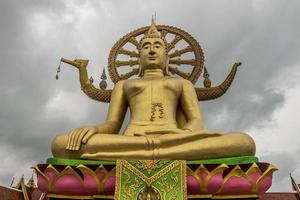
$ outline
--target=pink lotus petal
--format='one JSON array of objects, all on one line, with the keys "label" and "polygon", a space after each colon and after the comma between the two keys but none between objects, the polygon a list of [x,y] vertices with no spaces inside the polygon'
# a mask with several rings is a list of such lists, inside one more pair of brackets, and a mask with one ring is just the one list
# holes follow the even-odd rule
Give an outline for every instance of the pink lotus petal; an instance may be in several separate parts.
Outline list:
[{"label": "pink lotus petal", "polygon": [[95,179],[90,175],[85,173],[83,174],[84,176],[84,183],[83,185],[86,193],[90,195],[96,194],[98,191],[97,183]]},{"label": "pink lotus petal", "polygon": [[218,190],[219,190],[222,185],[223,181],[223,177],[222,173],[218,173],[214,175],[208,180],[207,189],[208,193],[211,194],[216,194]]},{"label": "pink lotus petal", "polygon": [[255,181],[256,181],[260,178],[262,174],[258,172],[253,172],[249,174],[250,177]]},{"label": "pink lotus petal", "polygon": [[40,190],[44,193],[49,193],[49,190],[47,182],[44,178],[43,176],[39,175],[37,175],[37,185],[39,189]]},{"label": "pink lotus petal", "polygon": [[199,174],[198,172],[198,175],[202,181],[203,183],[208,174],[204,172],[200,172]]},{"label": "pink lotus petal", "polygon": [[116,180],[115,176],[110,176],[107,180],[104,185],[104,192],[107,194],[114,194],[115,188],[115,184]]},{"label": "pink lotus petal", "polygon": [[247,194],[251,194],[252,185],[246,178],[242,177],[233,176],[228,179],[224,185],[224,186],[221,192],[219,193],[223,194],[227,194],[227,195],[231,194],[238,195]]},{"label": "pink lotus petal", "polygon": [[199,183],[194,176],[189,175],[188,177],[187,175],[187,190],[188,194],[199,194],[200,192],[200,185]]},{"label": "pink lotus petal", "polygon": [[259,186],[258,191],[260,193],[264,193],[271,187],[272,183],[272,176],[271,175],[264,178]]},{"label": "pink lotus petal", "polygon": [[85,191],[83,186],[78,178],[73,175],[67,174],[62,176],[56,181],[55,186],[56,192],[57,194],[70,195],[85,195]]}]

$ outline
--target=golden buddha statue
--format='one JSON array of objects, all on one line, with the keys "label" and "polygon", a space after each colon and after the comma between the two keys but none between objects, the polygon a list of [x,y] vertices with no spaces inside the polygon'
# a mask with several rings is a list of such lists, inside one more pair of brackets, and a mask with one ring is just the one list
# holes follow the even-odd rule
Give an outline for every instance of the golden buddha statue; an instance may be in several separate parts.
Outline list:
[{"label": "golden buddha statue", "polygon": [[[193,83],[188,80],[176,78],[169,76],[169,57],[167,53],[168,45],[161,32],[159,32],[153,21],[151,26],[139,43],[138,49],[139,49],[138,59],[139,67],[138,73],[140,77],[136,79],[121,80],[116,83],[110,97],[110,103],[106,122],[102,124],[77,128],[65,134],[59,135],[55,137],[52,143],[52,153],[54,157],[77,159],[109,160],[126,159],[130,160],[135,159],[176,159],[189,160],[253,155],[255,155],[255,144],[251,137],[244,133],[227,133],[211,132],[205,131],[198,100]],[[87,78],[86,70],[87,60],[79,60],[71,61],[63,60],[66,62],[78,68],[81,74],[80,80],[85,92],[86,87],[91,87],[90,82]],[[119,134],[126,112],[129,107],[131,115],[129,123],[123,135]]]}]

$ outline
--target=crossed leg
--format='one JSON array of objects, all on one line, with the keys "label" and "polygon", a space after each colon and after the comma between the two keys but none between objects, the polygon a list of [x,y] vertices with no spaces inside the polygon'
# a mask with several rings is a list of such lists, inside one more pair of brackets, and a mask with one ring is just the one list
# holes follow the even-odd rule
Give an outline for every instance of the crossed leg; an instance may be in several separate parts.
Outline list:
[{"label": "crossed leg", "polygon": [[86,144],[81,146],[80,150],[74,151],[66,149],[68,137],[67,135],[62,135],[58,136],[53,140],[52,147],[52,152],[54,157],[81,159],[79,158],[97,160],[138,159],[181,159],[185,160],[202,159],[224,157],[229,157],[255,154],[255,144],[251,137],[243,133],[230,133],[222,135],[211,133],[190,133],[186,134],[166,134],[154,137],[152,136],[128,136],[105,134],[95,134]]}]

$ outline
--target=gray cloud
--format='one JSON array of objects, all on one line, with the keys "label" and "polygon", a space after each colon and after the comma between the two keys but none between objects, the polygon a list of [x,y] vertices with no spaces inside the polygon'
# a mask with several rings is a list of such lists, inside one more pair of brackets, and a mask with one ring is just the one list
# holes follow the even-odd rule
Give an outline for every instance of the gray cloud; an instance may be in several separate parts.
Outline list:
[{"label": "gray cloud", "polygon": [[296,172],[292,174],[294,178],[299,176],[295,170],[299,169],[300,165],[297,158],[295,157],[295,153],[300,153],[299,149],[298,151],[294,153],[286,152],[269,153],[271,154],[264,156],[261,157],[261,160],[266,160],[271,163],[275,165],[279,170],[275,172],[276,175],[274,176],[273,181],[273,186],[272,191],[289,191],[291,188],[290,179],[287,175],[287,173],[292,172]]},{"label": "gray cloud", "polygon": [[[151,15],[157,12],[157,23],[177,26],[187,31],[196,38],[204,49],[206,64],[214,85],[219,84],[230,70],[230,66],[236,61],[242,61],[243,63],[231,88],[222,98],[208,102],[202,102],[202,108],[207,128],[228,131],[238,130],[243,131],[265,127],[274,122],[273,114],[286,103],[285,94],[277,88],[283,84],[273,80],[282,80],[282,70],[288,71],[294,66],[299,66],[300,45],[299,36],[300,30],[297,19],[299,18],[299,1],[225,1],[220,2],[202,1],[152,1],[147,3],[139,1],[31,1],[22,2],[16,1],[0,1],[0,45],[1,66],[0,71],[0,89],[1,93],[0,108],[0,147],[0,154],[6,163],[0,175],[0,182],[7,185],[13,176],[19,176],[36,163],[41,162],[50,156],[50,142],[54,135],[84,124],[98,123],[104,120],[108,105],[90,101],[81,93],[76,70],[64,65],[58,82],[54,79],[56,67],[61,56],[69,58],[90,58],[89,70],[95,79],[99,77],[102,67],[106,66],[110,48],[121,36],[132,30],[149,24]],[[283,167],[276,181],[281,178],[293,169]],[[267,161],[280,160],[283,154],[263,158]],[[64,112],[79,109],[70,116]],[[292,160],[294,156],[291,152],[288,157]],[[279,85],[270,85],[270,81]],[[62,97],[55,100],[60,94]],[[202,84],[200,79],[198,86]]]}]

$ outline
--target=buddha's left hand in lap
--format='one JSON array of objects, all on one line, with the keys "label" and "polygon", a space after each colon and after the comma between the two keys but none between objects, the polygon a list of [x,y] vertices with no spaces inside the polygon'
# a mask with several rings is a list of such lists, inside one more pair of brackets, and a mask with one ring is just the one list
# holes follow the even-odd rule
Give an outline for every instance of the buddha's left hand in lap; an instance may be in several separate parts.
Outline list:
[{"label": "buddha's left hand in lap", "polygon": [[82,143],[85,144],[91,136],[95,134],[97,130],[95,126],[85,126],[87,127],[82,127],[74,129],[68,134],[68,142],[66,148],[68,150],[79,150]]}]

